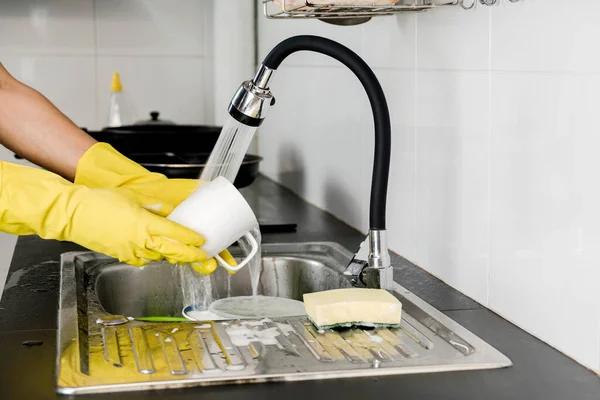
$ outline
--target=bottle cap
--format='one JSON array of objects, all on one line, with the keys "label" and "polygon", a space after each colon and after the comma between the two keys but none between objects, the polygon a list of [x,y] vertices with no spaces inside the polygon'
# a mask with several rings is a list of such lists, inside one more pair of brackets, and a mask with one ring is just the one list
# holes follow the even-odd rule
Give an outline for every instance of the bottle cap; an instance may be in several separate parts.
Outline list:
[{"label": "bottle cap", "polygon": [[112,77],[111,88],[110,87],[111,92],[120,92],[122,91],[122,87],[120,79],[119,74],[118,72],[114,72]]}]

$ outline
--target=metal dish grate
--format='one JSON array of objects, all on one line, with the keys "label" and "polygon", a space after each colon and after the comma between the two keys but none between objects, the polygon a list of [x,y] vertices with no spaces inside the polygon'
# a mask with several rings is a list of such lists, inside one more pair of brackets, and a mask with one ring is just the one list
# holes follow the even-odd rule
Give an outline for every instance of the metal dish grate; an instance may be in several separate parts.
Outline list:
[{"label": "metal dish grate", "polygon": [[[159,262],[139,270],[93,252],[64,253],[62,257],[57,356],[57,391],[63,394],[102,393],[122,391],[189,387],[222,384],[312,380],[499,368],[511,365],[510,360],[484,341],[395,282],[391,293],[402,302],[402,321],[398,329],[362,329],[317,331],[305,317],[268,319],[191,322],[144,322],[125,318],[122,314],[139,317],[155,315],[177,316],[183,305],[182,289],[178,271]],[[351,286],[343,272],[354,254],[335,243],[264,244],[259,293],[297,299],[304,293]],[[245,295],[249,289],[249,271],[243,269],[228,282],[229,273],[217,271],[211,278],[215,297]],[[244,331],[244,342],[240,343],[240,330]]]}]

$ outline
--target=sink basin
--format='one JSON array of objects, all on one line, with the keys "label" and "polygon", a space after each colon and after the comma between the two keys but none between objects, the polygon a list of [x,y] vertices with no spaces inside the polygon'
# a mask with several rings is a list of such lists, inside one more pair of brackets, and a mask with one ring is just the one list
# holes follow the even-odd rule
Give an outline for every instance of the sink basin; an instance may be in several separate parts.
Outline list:
[{"label": "sink basin", "polygon": [[[95,281],[96,294],[102,308],[109,313],[135,317],[160,316],[180,316],[184,305],[179,273],[176,269],[160,264],[152,264],[141,270],[124,264],[100,265],[98,272],[90,268],[89,273],[97,277]],[[302,294],[351,286],[339,269],[344,265],[333,265],[332,260],[346,256],[345,251],[333,246],[329,246],[326,253],[322,252],[326,247],[314,246],[312,252],[309,246],[303,254],[282,251],[286,248],[266,244],[262,259],[262,268],[258,290],[260,295],[289,298],[302,301]],[[213,300],[227,297],[252,295],[249,268],[244,268],[234,275],[229,275],[223,268],[219,268],[210,278],[212,291],[211,296]]]},{"label": "sink basin", "polygon": [[[510,360],[479,338],[396,283],[391,291],[404,305],[400,329],[316,331],[304,316],[259,321],[143,322],[133,318],[162,316],[180,317],[183,304],[181,269],[160,263],[152,264],[142,269],[127,266],[115,260],[93,252],[63,253],[61,264],[61,281],[57,359],[57,391],[68,394],[157,389],[223,384],[319,379],[497,368],[511,365]],[[334,243],[263,244],[259,294],[301,300],[304,293],[352,286],[342,273],[354,254]],[[221,268],[210,277],[212,299],[251,295],[249,268],[245,268],[232,277]],[[254,332],[258,338],[241,343],[234,330],[244,329]],[[118,324],[101,324],[116,314],[132,318],[117,320]],[[265,333],[271,333],[269,341],[260,341]]]}]

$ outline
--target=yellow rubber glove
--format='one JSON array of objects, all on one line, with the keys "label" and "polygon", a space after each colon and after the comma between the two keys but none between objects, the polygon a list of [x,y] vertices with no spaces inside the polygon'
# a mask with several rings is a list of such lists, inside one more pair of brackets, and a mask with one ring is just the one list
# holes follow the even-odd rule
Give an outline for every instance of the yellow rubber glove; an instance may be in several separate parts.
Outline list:
[{"label": "yellow rubber glove", "polygon": [[108,188],[125,187],[141,195],[148,196],[141,201],[145,201],[149,198],[159,199],[163,202],[156,204],[143,204],[149,210],[163,216],[167,215],[178,205],[196,190],[200,185],[199,180],[185,179],[169,179],[164,175],[150,172],[145,168],[121,154],[108,144],[100,142],[95,144],[85,152],[78,163],[74,183],[92,188]]},{"label": "yellow rubber glove", "polygon": [[[164,175],[151,172],[140,165],[121,154],[110,145],[106,143],[99,142],[86,151],[79,161],[76,171],[75,183],[93,188],[122,188],[131,189],[138,198],[143,207],[154,213],[163,216],[168,216],[177,206],[197,189],[202,187],[204,183],[198,180],[186,179],[169,179]],[[214,272],[219,264],[212,258],[204,262],[192,264],[193,268],[199,273],[208,275]],[[236,261],[226,249],[218,254],[231,265],[237,265]]]},{"label": "yellow rubber glove", "polygon": [[40,169],[21,166],[5,162],[0,162],[0,231],[20,235],[37,234],[43,238],[75,242],[91,250],[103,253],[135,266],[141,266],[152,260],[159,260],[165,257],[172,261],[184,263],[206,261],[206,253],[199,248],[204,242],[203,237],[199,234],[164,218],[151,213],[141,207],[132,191],[120,189],[120,194],[110,189],[93,189],[79,185],[75,185],[52,173]]}]

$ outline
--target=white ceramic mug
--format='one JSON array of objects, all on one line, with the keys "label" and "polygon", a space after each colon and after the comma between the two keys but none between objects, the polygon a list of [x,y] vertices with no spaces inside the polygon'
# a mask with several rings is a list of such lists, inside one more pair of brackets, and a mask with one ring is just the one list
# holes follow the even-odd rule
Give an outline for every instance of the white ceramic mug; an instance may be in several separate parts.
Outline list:
[{"label": "white ceramic mug", "polygon": [[[208,258],[215,257],[222,266],[232,272],[240,270],[255,256],[258,250],[258,244],[251,233],[252,229],[258,226],[258,222],[251,208],[239,191],[225,177],[218,177],[209,183],[193,193],[185,200],[169,215],[168,219],[202,234],[205,238],[205,242],[202,248],[207,254]],[[230,265],[217,254],[226,249],[242,237],[246,237],[251,245],[250,254],[236,266]]]}]

